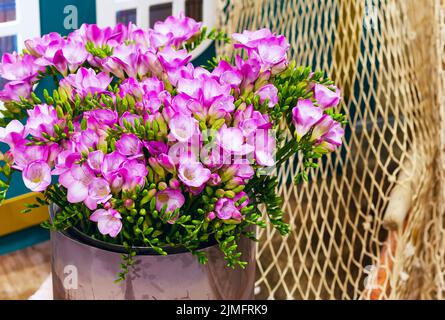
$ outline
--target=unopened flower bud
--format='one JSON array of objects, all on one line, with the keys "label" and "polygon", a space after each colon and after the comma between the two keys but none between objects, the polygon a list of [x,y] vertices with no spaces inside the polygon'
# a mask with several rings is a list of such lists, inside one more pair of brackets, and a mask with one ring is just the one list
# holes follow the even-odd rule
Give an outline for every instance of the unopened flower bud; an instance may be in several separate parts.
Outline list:
[{"label": "unopened flower bud", "polygon": [[225,187],[230,190],[236,188],[244,183],[243,179],[242,179],[238,177],[234,177],[226,183]]},{"label": "unopened flower bud", "polygon": [[128,209],[130,209],[134,207],[134,201],[131,199],[126,199],[124,203],[125,207]]},{"label": "unopened flower bud", "polygon": [[213,212],[209,212],[207,216],[207,219],[210,221],[214,220],[216,217],[216,216],[215,212],[211,211]]},{"label": "unopened flower bud", "polygon": [[160,182],[158,185],[158,190],[162,191],[167,189],[168,187],[167,183],[165,182]]}]

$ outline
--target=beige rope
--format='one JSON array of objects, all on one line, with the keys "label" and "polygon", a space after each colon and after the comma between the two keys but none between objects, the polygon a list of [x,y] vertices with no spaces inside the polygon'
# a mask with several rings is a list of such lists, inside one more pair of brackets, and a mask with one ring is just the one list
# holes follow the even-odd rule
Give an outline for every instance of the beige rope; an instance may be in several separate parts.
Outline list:
[{"label": "beige rope", "polygon": [[[445,0],[423,1],[421,6],[416,0],[304,0],[220,0],[220,24],[228,33],[264,27],[285,35],[291,43],[291,54],[299,65],[311,65],[330,74],[343,91],[344,107],[349,117],[349,128],[343,148],[327,159],[322,167],[313,172],[313,181],[299,186],[281,185],[279,191],[285,199],[284,207],[292,227],[291,235],[283,239],[271,228],[260,232],[261,241],[258,250],[258,298],[283,299],[358,299],[443,298],[445,291],[445,225],[444,221],[445,179]],[[296,173],[291,161],[279,174],[285,178]],[[217,45],[218,54],[231,54],[233,50],[229,46]]]}]

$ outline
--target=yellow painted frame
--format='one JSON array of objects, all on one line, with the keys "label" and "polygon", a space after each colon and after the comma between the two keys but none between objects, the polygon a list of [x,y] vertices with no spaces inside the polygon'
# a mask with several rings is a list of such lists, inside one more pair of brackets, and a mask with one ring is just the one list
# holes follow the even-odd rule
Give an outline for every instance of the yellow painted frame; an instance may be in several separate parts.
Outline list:
[{"label": "yellow painted frame", "polygon": [[24,204],[32,204],[36,203],[35,198],[40,194],[36,193],[29,193],[10,199],[6,200],[0,208],[0,236],[2,236],[25,229],[32,226],[38,225],[44,221],[48,220],[49,216],[48,207],[43,207],[33,209],[31,213],[26,214],[20,213],[25,208]]}]

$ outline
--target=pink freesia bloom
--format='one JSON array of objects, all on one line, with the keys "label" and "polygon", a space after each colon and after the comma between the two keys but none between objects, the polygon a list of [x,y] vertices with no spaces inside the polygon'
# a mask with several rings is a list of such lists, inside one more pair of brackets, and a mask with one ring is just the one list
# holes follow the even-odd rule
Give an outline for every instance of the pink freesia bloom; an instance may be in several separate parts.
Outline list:
[{"label": "pink freesia bloom", "polygon": [[158,53],[159,60],[165,70],[170,70],[179,68],[184,66],[190,61],[192,56],[186,51],[188,50],[176,50],[169,46],[166,46],[162,51]]},{"label": "pink freesia bloom", "polygon": [[66,61],[69,67],[70,72],[75,72],[87,59],[89,55],[88,51],[86,49],[84,44],[79,42],[73,42],[71,41],[64,45],[62,49],[61,48],[63,57]]},{"label": "pink freesia bloom", "polygon": [[261,63],[262,71],[271,71],[272,74],[276,74],[282,71],[286,68],[288,62],[287,59],[287,52],[290,46],[285,37],[281,35],[279,36],[273,35],[269,29],[262,29],[254,32],[245,30],[241,35],[236,33],[231,36],[236,42],[234,46],[237,48],[243,48],[247,50],[249,55],[250,60],[257,60]]},{"label": "pink freesia bloom", "polygon": [[0,92],[0,100],[5,102],[12,101],[16,101],[20,102],[22,97],[24,99],[29,99],[31,95],[32,89],[32,84],[28,81],[12,81],[5,84],[3,88]]},{"label": "pink freesia bloom", "polygon": [[136,120],[140,121],[141,119],[141,117],[139,115],[133,114],[127,111],[120,117],[119,121],[119,125],[122,127],[126,127],[124,126],[125,122],[126,122],[132,126],[134,126],[134,124]]},{"label": "pink freesia bloom", "polygon": [[167,189],[162,191],[161,191],[156,194],[156,210],[160,212],[164,207],[165,205],[166,207],[166,212],[173,212],[177,209],[181,208],[184,204],[185,203],[185,199],[181,191],[172,189]]},{"label": "pink freesia bloom", "polygon": [[88,158],[87,162],[90,168],[91,169],[97,174],[101,172],[101,166],[104,160],[105,155],[104,154],[101,150],[97,150],[88,154]]},{"label": "pink freesia bloom", "polygon": [[236,175],[241,178],[247,180],[249,180],[254,176],[255,172],[251,165],[250,165],[246,163],[244,164],[240,164],[238,167],[238,169]]},{"label": "pink freesia bloom", "polygon": [[11,54],[9,53],[5,53],[2,58],[2,62],[0,65],[0,77],[10,81],[34,81],[37,76],[39,71],[43,71],[45,69],[35,63],[35,57],[26,54],[21,56],[16,53]]},{"label": "pink freesia bloom", "polygon": [[112,197],[109,183],[103,178],[95,178],[91,180],[91,181],[88,187],[88,195],[85,200],[86,206],[91,210],[97,209],[98,204],[102,204],[108,201]]},{"label": "pink freesia bloom", "polygon": [[168,43],[178,47],[184,42],[190,39],[199,32],[202,24],[195,21],[194,19],[187,17],[182,13],[177,17],[173,16],[168,17],[165,21],[156,22],[154,26],[154,31],[158,34],[165,36],[168,40]]},{"label": "pink freesia bloom", "polygon": [[324,152],[331,152],[335,151],[336,148],[342,145],[342,139],[344,135],[345,132],[340,123],[335,122],[330,128],[328,132],[322,137],[322,141],[320,145],[316,147],[319,150],[324,150]]},{"label": "pink freesia bloom", "polygon": [[145,178],[148,174],[148,170],[145,164],[133,159],[134,160],[129,160],[123,163],[122,168],[118,171],[124,177],[124,182],[122,186],[123,190],[128,191],[134,190],[137,186],[144,187],[145,183]]},{"label": "pink freesia bloom", "polygon": [[40,192],[45,190],[51,183],[51,170],[48,164],[44,161],[35,161],[28,164],[23,171],[23,180],[26,187],[31,190],[35,192]]},{"label": "pink freesia bloom", "polygon": [[261,104],[265,103],[266,100],[268,100],[268,107],[271,108],[275,107],[278,103],[279,102],[278,97],[278,91],[276,87],[272,84],[268,84],[259,89],[255,94],[259,96],[260,98],[260,102]]},{"label": "pink freesia bloom", "polygon": [[68,40],[76,42],[86,43],[91,42],[97,47],[101,47],[108,44],[113,39],[112,37],[114,33],[113,29],[109,27],[105,28],[101,28],[95,24],[83,24],[79,29],[74,31],[68,36]]},{"label": "pink freesia bloom", "polygon": [[61,152],[60,152],[55,160],[55,167],[53,171],[52,172],[53,175],[59,175],[70,169],[72,165],[80,161],[82,157],[82,155],[81,154],[77,152],[73,152],[73,150],[66,150]]},{"label": "pink freesia bloom", "polygon": [[86,129],[73,135],[73,141],[75,141],[76,145],[76,149],[80,152],[87,152],[87,153],[91,151],[90,149],[95,150],[99,142],[100,137],[99,136],[94,130],[90,129]]},{"label": "pink freesia bloom", "polygon": [[89,191],[89,186],[92,180],[95,178],[94,173],[87,164],[74,164],[71,169],[66,171],[59,176],[59,183],[67,189],[67,200],[71,203],[79,203],[84,201],[87,199]]},{"label": "pink freesia bloom", "polygon": [[212,173],[209,179],[209,185],[213,186],[217,186],[221,184],[221,180],[220,176],[216,173],[213,174]]},{"label": "pink freesia bloom", "polygon": [[178,141],[182,142],[186,142],[197,132],[198,124],[197,120],[189,116],[181,114],[177,114],[170,120],[169,124],[170,130],[171,128],[171,133]]},{"label": "pink freesia bloom", "polygon": [[233,88],[239,87],[243,80],[243,76],[241,72],[226,61],[225,60],[221,60],[218,65],[212,72],[212,74],[218,77],[220,82],[220,83],[229,85]]},{"label": "pink freesia bloom", "polygon": [[110,180],[110,179],[114,173],[118,171],[121,167],[121,166],[127,159],[125,156],[116,151],[113,152],[105,155],[103,162],[101,166],[101,170],[102,174],[106,179]]},{"label": "pink freesia bloom", "polygon": [[221,129],[218,133],[217,139],[217,143],[225,150],[229,152],[233,152],[234,154],[241,155],[245,155],[253,151],[254,147],[246,143],[243,133],[240,129],[236,128],[226,128]]},{"label": "pink freesia bloom", "polygon": [[33,136],[37,138],[43,139],[43,132],[50,136],[54,136],[55,132],[54,125],[60,125],[62,121],[58,119],[57,112],[53,106],[49,106],[45,104],[37,105],[31,110],[27,112],[29,117],[26,124],[27,131]]},{"label": "pink freesia bloom", "polygon": [[95,131],[104,131],[109,128],[113,127],[117,123],[118,117],[118,113],[115,111],[107,109],[96,109],[98,110],[93,110],[85,112],[83,116],[87,121],[87,127]]},{"label": "pink freesia bloom", "polygon": [[143,143],[146,148],[151,155],[155,156],[168,153],[168,147],[164,142],[156,141],[144,141]]},{"label": "pink freesia bloom", "polygon": [[11,151],[12,151],[14,159],[14,163],[13,168],[22,171],[30,163],[36,161],[42,161],[47,162],[49,155],[49,146],[40,146],[36,145],[26,146],[29,141],[25,140],[21,140],[20,142],[16,143]]},{"label": "pink freesia bloom", "polygon": [[123,155],[132,157],[136,158],[142,156],[142,141],[134,134],[123,134],[120,139],[116,142],[115,147],[116,145],[116,150]]},{"label": "pink freesia bloom", "polygon": [[228,220],[233,219],[240,220],[242,216],[239,210],[236,208],[234,200],[225,198],[221,198],[216,202],[215,207],[215,211],[218,218],[222,220]]},{"label": "pink freesia bloom", "polygon": [[339,89],[335,87],[332,87],[332,89],[320,84],[315,84],[314,87],[314,97],[317,101],[318,105],[323,109],[327,109],[338,106],[340,102],[341,98],[341,94]]},{"label": "pink freesia bloom", "polygon": [[189,161],[189,162],[180,163],[178,171],[178,175],[181,181],[187,186],[192,187],[198,188],[202,186],[210,179],[211,173],[209,169],[203,167],[202,163]]},{"label": "pink freesia bloom", "polygon": [[47,49],[50,45],[51,43],[55,43],[62,42],[64,41],[63,37],[58,33],[54,32],[32,39],[26,40],[25,43],[26,48],[33,56],[40,57],[44,55]]},{"label": "pink freesia bloom", "polygon": [[9,148],[14,148],[15,144],[22,141],[26,138],[27,132],[25,129],[25,127],[20,121],[16,120],[11,120],[5,128],[1,127],[0,130],[0,142],[2,142],[7,144],[11,147]]},{"label": "pink freesia bloom", "polygon": [[295,127],[295,131],[298,139],[300,139],[309,132],[312,127],[323,117],[323,112],[321,108],[314,106],[311,100],[299,100],[297,105],[292,111],[293,116],[293,120]]},{"label": "pink freesia bloom", "polygon": [[73,88],[74,88],[75,92],[81,96],[81,97],[85,97],[89,94],[93,95],[97,93],[105,93],[108,87],[112,80],[110,76],[104,72],[98,74],[92,69],[80,68],[76,74],[72,74],[68,76],[62,80],[60,85],[63,87],[67,84]]},{"label": "pink freesia bloom", "polygon": [[173,174],[176,172],[176,168],[174,163],[171,157],[166,154],[160,154],[157,159],[159,164],[160,165],[166,170],[171,173]]},{"label": "pink freesia bloom", "polygon": [[311,141],[315,141],[321,139],[324,135],[328,133],[332,127],[336,122],[334,121],[330,115],[324,114],[319,120],[314,127],[313,131],[312,132]]},{"label": "pink freesia bloom", "polygon": [[108,235],[114,239],[120,232],[122,228],[122,218],[120,214],[117,210],[111,209],[107,210],[103,209],[98,209],[90,216],[90,220],[98,223],[98,228],[100,233],[104,235]]},{"label": "pink freesia bloom", "polygon": [[236,42],[234,46],[237,48],[255,49],[262,40],[269,38],[273,36],[273,33],[268,29],[264,28],[256,31],[252,31],[246,30],[242,32],[244,33],[235,33],[231,36]]}]

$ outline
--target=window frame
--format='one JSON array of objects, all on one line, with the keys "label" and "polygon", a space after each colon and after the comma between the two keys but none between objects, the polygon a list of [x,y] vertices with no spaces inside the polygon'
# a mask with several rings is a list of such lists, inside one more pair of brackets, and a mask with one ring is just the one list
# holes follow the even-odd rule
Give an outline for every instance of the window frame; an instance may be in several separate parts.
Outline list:
[{"label": "window frame", "polygon": [[[150,25],[149,16],[149,8],[154,5],[169,3],[172,3],[172,14],[177,15],[181,12],[185,12],[185,0],[96,0],[97,23],[99,27],[115,26],[117,22],[116,19],[117,12],[120,11],[132,9],[136,9],[137,25],[143,29],[148,29]],[[203,19],[203,25],[207,26],[210,29],[216,25],[216,11],[217,1],[213,0],[203,0],[203,11],[202,15]],[[195,58],[202,54],[211,44],[211,40],[206,40],[196,49],[192,53],[193,58]]]},{"label": "window frame", "polygon": [[24,41],[31,38],[39,37],[41,32],[40,19],[40,7],[39,0],[15,0],[16,4],[16,20],[0,23],[0,37],[13,36],[15,35],[17,40],[17,51],[20,52],[24,49]]}]

